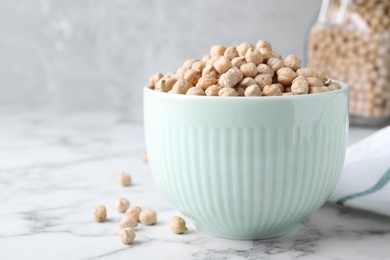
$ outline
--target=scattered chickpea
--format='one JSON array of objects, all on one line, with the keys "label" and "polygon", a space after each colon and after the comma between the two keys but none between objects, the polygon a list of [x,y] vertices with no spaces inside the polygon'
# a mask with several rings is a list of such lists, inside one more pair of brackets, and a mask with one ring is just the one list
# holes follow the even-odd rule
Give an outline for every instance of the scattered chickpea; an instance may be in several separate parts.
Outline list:
[{"label": "scattered chickpea", "polygon": [[180,79],[173,85],[172,89],[172,93],[181,94],[186,94],[187,90],[192,87],[192,84],[187,81],[184,79]]},{"label": "scattered chickpea", "polygon": [[285,88],[283,84],[279,83],[275,83],[271,85],[276,85],[278,88],[279,86],[279,88],[282,93],[285,92]]},{"label": "scattered chickpea", "polygon": [[279,83],[286,85],[290,85],[292,82],[297,76],[297,75],[294,71],[294,70],[289,67],[283,67],[277,71],[277,79]]},{"label": "scattered chickpea", "polygon": [[134,228],[130,227],[126,227],[128,228],[121,229],[120,234],[120,238],[122,242],[122,243],[127,244],[132,244],[135,239],[136,235]]},{"label": "scattered chickpea", "polygon": [[189,230],[188,229],[186,226],[185,220],[182,218],[178,216],[176,216],[172,218],[170,225],[170,227],[173,233],[177,234],[181,234]]},{"label": "scattered chickpea", "polygon": [[196,86],[191,88],[187,91],[186,95],[191,95],[204,96],[206,95],[204,91],[201,87]]},{"label": "scattered chickpea", "polygon": [[218,60],[220,56],[215,56],[211,57],[206,63],[206,66],[210,66],[214,67],[214,63]]},{"label": "scattered chickpea", "polygon": [[271,68],[276,72],[284,66],[284,64],[282,60],[276,57],[273,57],[268,60],[267,65]]},{"label": "scattered chickpea", "polygon": [[221,74],[225,73],[227,71],[232,67],[232,63],[231,62],[227,57],[223,56],[222,56],[214,63],[214,67],[217,72]]},{"label": "scattered chickpea", "polygon": [[254,79],[250,77],[247,77],[245,78],[241,81],[239,82],[237,86],[240,87],[244,88],[244,89],[252,85],[256,85],[257,84],[255,80]]},{"label": "scattered chickpea", "polygon": [[251,62],[247,63],[246,63],[242,65],[241,65],[240,69],[245,77],[252,77],[252,78],[256,76],[257,74],[257,68],[255,64]]},{"label": "scattered chickpea", "polygon": [[134,228],[135,227],[139,224],[137,222],[132,216],[126,215],[121,219],[121,220],[119,224],[120,229],[122,229],[130,227]]},{"label": "scattered chickpea", "polygon": [[255,64],[256,65],[258,65],[263,62],[263,57],[259,50],[258,50],[254,48],[249,48],[246,53],[245,56],[245,58],[247,62],[251,62]]},{"label": "scattered chickpea", "polygon": [[281,92],[279,87],[273,84],[272,85],[268,85],[264,86],[262,94],[264,95],[262,96],[281,96],[282,94],[282,92]]},{"label": "scattered chickpea", "polygon": [[274,76],[274,72],[268,65],[264,64],[259,64],[257,67],[257,72],[261,74],[270,74],[272,78]]},{"label": "scattered chickpea", "polygon": [[213,85],[209,87],[205,90],[205,94],[208,96],[218,96],[218,93],[221,89],[221,87],[217,85]]},{"label": "scattered chickpea", "polygon": [[130,208],[126,210],[125,214],[126,216],[130,216],[134,218],[137,221],[139,221],[139,217],[141,210],[141,208],[137,206],[133,206],[135,207],[130,207]]},{"label": "scattered chickpea", "polygon": [[308,83],[305,77],[301,76],[298,76],[298,77],[294,79],[292,84],[291,87],[291,91],[293,95],[297,95],[308,94]]},{"label": "scattered chickpea", "polygon": [[159,81],[163,76],[163,74],[161,73],[157,73],[153,75],[149,78],[150,82],[149,85],[151,88],[155,88],[154,87],[158,80]]},{"label": "scattered chickpea", "polygon": [[222,88],[218,93],[219,96],[239,96],[239,94],[234,88],[224,87],[226,88]]},{"label": "scattered chickpea", "polygon": [[123,198],[118,198],[116,201],[115,206],[118,212],[123,213],[129,208],[130,204],[131,203],[127,200]]},{"label": "scattered chickpea", "polygon": [[279,54],[275,52],[272,52],[273,57],[277,58],[281,60],[282,60],[282,55]]},{"label": "scattered chickpea", "polygon": [[124,172],[122,172],[120,178],[120,184],[123,186],[130,186],[131,184],[131,176],[128,174]]},{"label": "scattered chickpea", "polygon": [[201,76],[201,74],[200,70],[199,70],[190,69],[185,72],[184,79],[186,80],[193,85],[197,85],[196,84]]},{"label": "scattered chickpea", "polygon": [[224,88],[232,88],[239,82],[243,79],[243,74],[238,68],[234,67],[232,68],[230,68],[226,73],[222,74],[220,78],[219,79],[219,85]]},{"label": "scattered chickpea", "polygon": [[226,49],[224,46],[219,45],[215,45],[211,47],[210,54],[211,57],[218,56],[223,56]]},{"label": "scattered chickpea", "polygon": [[157,215],[155,211],[153,210],[143,210],[145,211],[141,211],[141,213],[139,215],[140,222],[145,225],[152,225],[156,224],[157,220]]},{"label": "scattered chickpea", "polygon": [[263,87],[266,85],[271,85],[273,80],[272,76],[269,74],[258,74],[255,78],[255,80],[257,84],[258,86],[259,84],[260,89],[263,90]]},{"label": "scattered chickpea", "polygon": [[243,43],[236,47],[239,54],[239,56],[245,56],[246,53],[249,48],[256,48],[253,45],[247,42],[243,42]]},{"label": "scattered chickpea", "polygon": [[260,49],[264,48],[269,50],[272,51],[272,47],[271,44],[267,41],[263,40],[259,40],[256,45],[256,49],[260,50]]},{"label": "scattered chickpea", "polygon": [[92,214],[95,221],[100,222],[104,222],[106,219],[107,214],[106,207],[103,205],[97,205],[93,210]]},{"label": "scattered chickpea", "polygon": [[235,59],[233,58],[239,57],[238,51],[237,50],[235,46],[231,46],[233,47],[229,47],[225,50],[224,55],[226,57],[230,60]]},{"label": "scattered chickpea", "polygon": [[289,67],[293,70],[295,71],[300,68],[301,68],[301,59],[300,59],[295,55],[288,55],[284,60],[284,62],[285,66]]},{"label": "scattered chickpea", "polygon": [[215,77],[205,74],[207,75],[202,76],[199,80],[196,86],[197,86],[205,90],[210,86],[215,85],[218,81]]},{"label": "scattered chickpea", "polygon": [[256,84],[252,85],[251,85],[246,88],[245,93],[244,95],[247,96],[261,96],[261,91],[260,87]]},{"label": "scattered chickpea", "polygon": [[146,152],[144,152],[142,156],[142,160],[146,163],[148,163],[148,156]]},{"label": "scattered chickpea", "polygon": [[233,58],[231,62],[233,64],[231,65],[240,69],[241,66],[246,63],[245,60],[245,58],[243,57],[235,57],[237,58]]}]

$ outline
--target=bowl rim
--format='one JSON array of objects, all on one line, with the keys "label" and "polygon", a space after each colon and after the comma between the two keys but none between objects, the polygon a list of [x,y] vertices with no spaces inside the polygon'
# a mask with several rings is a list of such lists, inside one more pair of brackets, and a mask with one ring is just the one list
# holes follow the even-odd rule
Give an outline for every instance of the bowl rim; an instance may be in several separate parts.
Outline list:
[{"label": "bowl rim", "polygon": [[297,95],[287,96],[255,96],[251,97],[241,96],[201,96],[195,95],[175,94],[164,92],[156,91],[152,89],[147,85],[144,86],[144,93],[153,93],[153,95],[175,99],[190,100],[217,100],[215,99],[222,100],[252,100],[250,101],[259,100],[290,100],[305,99],[309,99],[314,97],[318,97],[330,95],[335,95],[340,94],[344,92],[349,92],[349,87],[347,83],[340,81],[331,79],[331,80],[339,83],[342,89],[327,92],[312,94]]}]

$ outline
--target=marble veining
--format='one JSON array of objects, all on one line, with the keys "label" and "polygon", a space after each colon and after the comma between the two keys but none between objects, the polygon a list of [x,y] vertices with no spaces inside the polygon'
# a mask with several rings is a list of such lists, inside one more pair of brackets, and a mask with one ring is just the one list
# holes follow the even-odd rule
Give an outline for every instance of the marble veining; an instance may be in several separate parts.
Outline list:
[{"label": "marble veining", "polygon": [[[173,235],[169,229],[169,222],[172,216],[180,214],[162,198],[154,183],[148,166],[140,159],[144,148],[142,123],[128,119],[125,114],[105,112],[56,113],[45,110],[28,111],[0,108],[0,259],[218,259],[382,259],[390,259],[390,219],[380,215],[327,204],[304,220],[296,230],[285,236],[267,240],[245,241],[227,240],[200,234],[188,220],[189,232],[183,235]],[[138,225],[136,241],[130,246],[123,245],[118,238],[120,214],[114,210],[114,200],[120,196],[128,198],[133,205],[154,209],[158,212],[158,224],[154,226]],[[104,223],[95,223],[91,217],[92,208],[98,204],[106,204],[109,219]],[[125,189],[117,183],[121,171],[128,171],[132,176],[134,185]],[[364,136],[364,131],[351,129],[351,143]]]}]

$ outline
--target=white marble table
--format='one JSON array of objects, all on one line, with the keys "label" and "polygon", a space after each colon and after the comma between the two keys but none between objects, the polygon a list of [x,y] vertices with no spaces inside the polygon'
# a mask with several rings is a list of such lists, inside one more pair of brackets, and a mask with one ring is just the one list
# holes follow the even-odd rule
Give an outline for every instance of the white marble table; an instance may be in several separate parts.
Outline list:
[{"label": "white marble table", "polygon": [[[382,216],[328,204],[308,217],[293,233],[276,239],[255,241],[236,241],[209,237],[197,232],[192,224],[188,223],[190,231],[184,235],[173,235],[169,229],[169,222],[172,216],[180,214],[163,199],[154,184],[148,165],[141,160],[141,155],[144,150],[142,123],[129,121],[123,115],[103,112],[66,114],[43,111],[20,111],[12,109],[0,109],[0,259],[185,259],[390,259],[390,219]],[[122,215],[116,212],[113,205],[116,198],[122,196],[128,198],[133,205],[154,209],[158,212],[158,224],[154,226],[138,226],[135,244],[129,246],[123,245],[118,238],[118,223]],[[91,217],[91,211],[96,204],[106,204],[108,211],[108,222],[96,224]],[[122,170],[132,174],[134,185],[125,189],[118,184],[118,177]],[[373,130],[352,129],[350,142],[354,142],[369,134]]]}]

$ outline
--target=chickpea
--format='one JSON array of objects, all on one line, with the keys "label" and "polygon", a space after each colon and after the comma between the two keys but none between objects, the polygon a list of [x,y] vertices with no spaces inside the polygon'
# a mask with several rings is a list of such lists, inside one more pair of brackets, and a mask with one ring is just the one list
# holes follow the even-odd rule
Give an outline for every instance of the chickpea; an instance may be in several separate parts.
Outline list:
[{"label": "chickpea", "polygon": [[233,88],[238,94],[238,96],[244,96],[245,94],[245,89],[241,87],[237,86],[238,87]]},{"label": "chickpea", "polygon": [[141,213],[139,215],[140,222],[145,225],[153,225],[157,223],[157,213],[153,210],[143,210],[145,211],[141,211]]},{"label": "chickpea", "polygon": [[227,48],[224,53],[224,56],[228,58],[230,60],[235,59],[233,58],[239,57],[238,51],[237,50],[235,46],[234,46]]},{"label": "chickpea", "polygon": [[100,222],[104,222],[106,219],[107,214],[106,207],[103,205],[97,205],[93,210],[92,214],[95,221]]},{"label": "chickpea", "polygon": [[127,244],[132,244],[135,239],[136,235],[134,228],[130,227],[126,227],[128,228],[121,229],[120,234],[120,238],[122,242],[122,243]]},{"label": "chickpea", "polygon": [[257,67],[257,69],[258,73],[263,74],[270,74],[272,78],[274,76],[274,72],[268,65],[264,64],[259,64]]},{"label": "chickpea", "polygon": [[184,79],[191,83],[192,85],[196,85],[196,84],[201,76],[201,72],[198,70],[190,69],[188,70],[187,70],[184,76]]},{"label": "chickpea", "polygon": [[341,89],[341,86],[338,82],[332,81],[331,82],[327,84],[328,88],[332,91]]},{"label": "chickpea", "polygon": [[163,76],[163,74],[161,73],[157,73],[153,75],[149,78],[150,84],[149,82],[149,86],[152,88],[154,88],[154,87],[158,80],[159,81]]},{"label": "chickpea", "polygon": [[211,59],[211,56],[208,54],[207,54],[203,56],[201,60],[202,61],[206,63],[207,61]]},{"label": "chickpea", "polygon": [[171,93],[182,94],[186,94],[187,90],[192,87],[192,84],[187,81],[184,79],[179,79],[173,86],[171,91],[173,92]]},{"label": "chickpea", "polygon": [[246,63],[245,60],[245,58],[243,57],[235,57],[237,58],[233,58],[232,62],[231,60],[232,66],[236,67],[240,69],[241,66]]},{"label": "chickpea", "polygon": [[222,56],[214,63],[214,67],[217,72],[221,74],[222,74],[229,70],[232,66],[232,64],[230,60],[224,56]]},{"label": "chickpea", "polygon": [[279,86],[279,88],[282,93],[285,92],[285,88],[283,84],[279,83],[273,83],[275,84],[271,84],[277,86],[278,88]]},{"label": "chickpea", "polygon": [[281,96],[282,94],[282,92],[281,92],[279,87],[274,84],[270,85],[268,85],[264,86],[262,94],[264,95],[262,96]]},{"label": "chickpea", "polygon": [[219,85],[223,88],[232,88],[239,82],[243,79],[243,74],[240,70],[235,67],[231,68],[225,73],[220,76],[219,80]]},{"label": "chickpea", "polygon": [[173,233],[177,234],[181,234],[187,231],[189,229],[186,226],[186,224],[183,218],[179,217],[180,216],[176,216],[172,218],[170,225],[170,227]]},{"label": "chickpea", "polygon": [[308,83],[305,77],[301,76],[299,76],[293,80],[291,87],[291,91],[293,95],[297,95],[308,94]]},{"label": "chickpea", "polygon": [[282,96],[292,96],[294,95],[290,92],[286,92],[282,93]]},{"label": "chickpea", "polygon": [[205,66],[205,62],[200,61],[196,61],[196,62],[192,64],[191,69],[202,71],[203,70]]},{"label": "chickpea", "polygon": [[255,80],[257,84],[263,92],[264,85],[271,85],[273,80],[271,75],[269,74],[258,74],[255,78]]},{"label": "chickpea", "polygon": [[311,86],[311,87],[309,86],[308,92],[309,94],[322,93],[324,92],[324,88],[323,90],[322,86]]},{"label": "chickpea", "polygon": [[130,175],[124,172],[123,171],[120,177],[120,181],[119,179],[121,185],[124,186],[130,186],[131,184],[131,179]]},{"label": "chickpea", "polygon": [[252,77],[252,78],[256,76],[257,74],[257,68],[255,64],[251,62],[241,65],[240,69],[245,77]]},{"label": "chickpea", "polygon": [[301,68],[301,60],[295,55],[288,55],[284,60],[284,62],[285,66],[289,67],[293,70],[295,71],[300,68]]},{"label": "chickpea", "polygon": [[215,85],[218,81],[215,77],[208,75],[203,75],[199,80],[196,86],[197,86],[205,90],[210,86]]},{"label": "chickpea", "polygon": [[320,87],[324,86],[324,83],[319,79],[315,77],[311,77],[307,78],[307,80],[309,85],[309,89],[311,87],[317,86],[315,87]]},{"label": "chickpea", "polygon": [[205,90],[205,94],[208,96],[218,96],[218,93],[221,89],[221,87],[217,85],[213,85],[209,87]]},{"label": "chickpea", "polygon": [[125,229],[123,228],[131,227],[133,228],[137,226],[138,224],[136,220],[131,216],[125,215],[121,220],[119,224],[120,229]]},{"label": "chickpea", "polygon": [[237,86],[240,87],[241,87],[245,89],[249,86],[257,84],[255,80],[254,79],[250,77],[247,77],[245,78],[241,81],[239,82]]},{"label": "chickpea", "polygon": [[157,82],[155,86],[155,90],[165,92],[167,92],[171,90],[173,86],[177,81],[177,79],[173,78],[166,79],[162,78]]},{"label": "chickpea", "polygon": [[226,88],[222,88],[218,93],[219,96],[239,96],[239,94],[234,88],[224,87]]},{"label": "chickpea", "polygon": [[257,65],[263,62],[263,58],[261,53],[257,49],[253,48],[249,48],[246,53],[245,56],[245,58],[247,62],[251,62]]},{"label": "chickpea", "polygon": [[302,69],[298,69],[297,72],[298,76],[302,76],[306,78],[311,77],[315,77],[319,79],[324,83],[326,83],[327,79],[327,77],[323,71],[316,70],[311,68],[300,68]]},{"label": "chickpea", "polygon": [[185,72],[189,69],[187,69],[183,67],[182,67],[178,69],[176,73],[177,77],[177,79],[184,79]]},{"label": "chickpea", "polygon": [[137,221],[139,221],[139,215],[141,211],[141,208],[137,206],[133,206],[135,207],[130,207],[130,208],[126,210],[125,214],[126,216],[130,216],[134,218]]},{"label": "chickpea", "polygon": [[118,198],[116,201],[115,206],[118,212],[123,213],[129,208],[130,204],[131,203],[127,200],[123,198]]},{"label": "chickpea", "polygon": [[271,44],[267,41],[263,40],[259,40],[256,45],[256,49],[260,50],[260,49],[264,48],[269,50],[272,51],[272,47]]},{"label": "chickpea", "polygon": [[226,49],[224,46],[219,45],[215,45],[211,47],[210,54],[211,57],[218,56],[223,56]]},{"label": "chickpea", "polygon": [[201,87],[196,86],[191,88],[187,91],[186,95],[193,95],[204,96],[206,95],[204,91]]},{"label": "chickpea", "polygon": [[239,54],[239,56],[245,56],[246,53],[249,48],[256,48],[253,45],[247,42],[243,42],[243,43],[236,47]]},{"label": "chickpea", "polygon": [[290,85],[292,82],[297,76],[297,75],[294,71],[294,70],[289,67],[283,67],[277,71],[277,79],[279,83],[286,85]]},{"label": "chickpea", "polygon": [[206,62],[206,66],[210,66],[214,67],[215,62],[222,56],[214,56],[212,57]]},{"label": "chickpea", "polygon": [[282,60],[278,58],[274,57],[273,57],[268,60],[267,65],[271,68],[276,72],[284,66],[284,64]]},{"label": "chickpea", "polygon": [[187,60],[183,63],[183,67],[188,70],[190,70],[193,64],[199,60],[193,59],[191,60]]},{"label": "chickpea", "polygon": [[260,87],[256,84],[252,85],[251,85],[246,88],[244,95],[247,96],[261,96],[261,91]]},{"label": "chickpea", "polygon": [[202,74],[202,76],[210,76],[214,78],[218,78],[219,74],[218,73],[213,66],[209,65],[205,65],[207,66],[203,69]]},{"label": "chickpea", "polygon": [[262,48],[258,50],[260,51],[259,52],[262,54],[263,58],[263,62],[268,62],[269,59],[273,57],[274,57],[274,53],[270,50],[266,48]]}]

